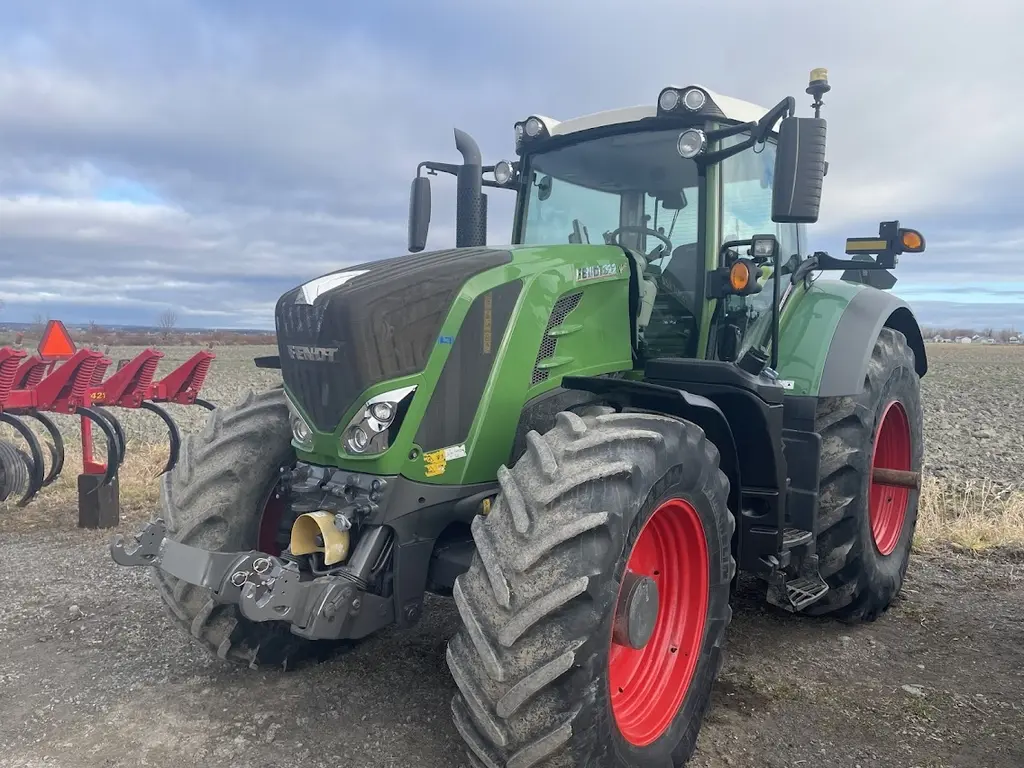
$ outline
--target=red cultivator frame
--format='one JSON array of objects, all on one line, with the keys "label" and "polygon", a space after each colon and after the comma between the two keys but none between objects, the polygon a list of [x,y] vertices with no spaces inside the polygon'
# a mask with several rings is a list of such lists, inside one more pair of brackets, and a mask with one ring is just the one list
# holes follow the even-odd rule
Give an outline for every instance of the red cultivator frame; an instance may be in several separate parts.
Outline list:
[{"label": "red cultivator frame", "polygon": [[[110,408],[144,409],[157,415],[169,429],[170,454],[163,472],[169,471],[177,462],[182,437],[175,422],[159,403],[198,405],[212,411],[214,405],[198,397],[215,354],[201,350],[157,382],[153,378],[164,353],[150,348],[119,364],[114,373],[104,378],[113,361],[98,351],[86,349],[77,350],[60,321],[50,321],[36,355],[29,356],[22,348],[0,347],[0,421],[10,424],[27,443],[28,453],[0,440],[0,502],[20,491],[19,507],[28,504],[40,491],[60,476],[65,460],[64,441],[54,421],[47,414],[56,413],[80,416],[83,464],[79,482],[80,524],[87,506],[96,511],[96,504],[109,508],[112,501],[116,524],[116,474],[125,456],[125,433]],[[43,446],[36,433],[25,422],[26,417],[40,422],[48,434],[49,468],[47,472]],[[93,458],[93,424],[103,433],[107,448],[105,462]],[[115,490],[105,492],[106,501],[87,498],[113,486]]]}]

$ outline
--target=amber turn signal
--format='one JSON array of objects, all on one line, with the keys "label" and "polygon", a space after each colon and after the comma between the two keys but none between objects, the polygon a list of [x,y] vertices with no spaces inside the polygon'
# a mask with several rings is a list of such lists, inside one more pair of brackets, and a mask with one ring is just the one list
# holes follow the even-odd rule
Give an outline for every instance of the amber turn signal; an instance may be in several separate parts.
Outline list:
[{"label": "amber turn signal", "polygon": [[923,236],[915,230],[909,229],[900,229],[900,235],[902,250],[909,252],[922,252],[925,248],[925,244]]},{"label": "amber turn signal", "polygon": [[734,263],[730,269],[729,276],[731,288],[738,293],[744,292],[748,286],[751,280],[751,271],[748,263],[744,260],[739,260]]}]

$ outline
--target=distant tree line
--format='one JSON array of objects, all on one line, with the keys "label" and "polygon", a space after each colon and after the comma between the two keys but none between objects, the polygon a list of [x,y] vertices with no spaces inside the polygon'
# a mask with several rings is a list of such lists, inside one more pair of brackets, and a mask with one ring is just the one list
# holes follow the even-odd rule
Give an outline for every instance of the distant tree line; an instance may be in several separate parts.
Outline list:
[{"label": "distant tree line", "polygon": [[1006,343],[1012,339],[1021,337],[1021,332],[1012,327],[1000,329],[985,328],[981,330],[959,327],[942,327],[922,326],[922,334],[925,339],[931,339],[937,336],[950,339],[961,337],[967,337],[972,338],[977,335],[982,338],[990,338],[998,342]]}]

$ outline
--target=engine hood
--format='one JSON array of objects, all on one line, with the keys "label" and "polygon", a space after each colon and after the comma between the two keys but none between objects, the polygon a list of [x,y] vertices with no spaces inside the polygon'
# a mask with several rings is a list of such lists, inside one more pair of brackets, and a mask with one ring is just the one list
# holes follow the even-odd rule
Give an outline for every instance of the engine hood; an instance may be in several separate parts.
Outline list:
[{"label": "engine hood", "polygon": [[330,433],[360,394],[376,383],[422,371],[435,344],[441,327],[460,289],[472,276],[512,261],[509,249],[463,248],[414,254],[347,267],[312,280],[285,293],[277,302],[275,317],[282,376],[288,390],[318,430]]}]

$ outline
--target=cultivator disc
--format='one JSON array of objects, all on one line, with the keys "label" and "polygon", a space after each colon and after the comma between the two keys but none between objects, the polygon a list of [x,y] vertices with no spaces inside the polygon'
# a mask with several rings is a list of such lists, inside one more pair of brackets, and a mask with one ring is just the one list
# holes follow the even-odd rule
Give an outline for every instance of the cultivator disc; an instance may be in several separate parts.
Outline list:
[{"label": "cultivator disc", "polygon": [[0,439],[0,503],[4,502],[14,495],[25,492],[29,482],[29,473],[28,468],[31,463],[31,458],[10,442]]},{"label": "cultivator disc", "polygon": [[[201,350],[160,380],[153,380],[163,353],[150,348],[119,364],[109,377],[105,376],[113,361],[97,350],[76,349],[62,323],[51,321],[34,356],[17,347],[0,347],[0,421],[10,425],[27,447],[27,451],[8,440],[0,440],[0,503],[16,497],[19,507],[28,504],[41,490],[55,481],[64,469],[66,455],[65,442],[50,413],[77,415],[81,419],[82,474],[100,477],[100,486],[111,484],[124,461],[128,447],[125,432],[114,411],[118,409],[143,409],[155,414],[166,424],[169,436],[169,459],[160,474],[172,470],[178,461],[181,443],[180,429],[161,404],[197,405],[212,411],[215,405],[198,397],[215,354]],[[93,428],[102,434],[107,448],[104,462],[93,457]],[[45,433],[45,444],[26,421],[38,421]]]}]

